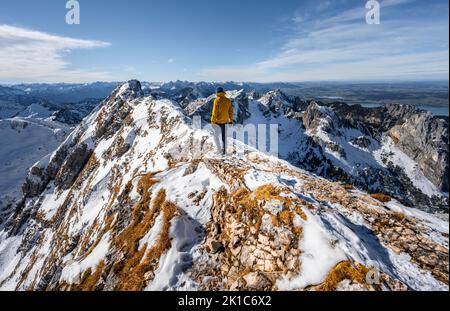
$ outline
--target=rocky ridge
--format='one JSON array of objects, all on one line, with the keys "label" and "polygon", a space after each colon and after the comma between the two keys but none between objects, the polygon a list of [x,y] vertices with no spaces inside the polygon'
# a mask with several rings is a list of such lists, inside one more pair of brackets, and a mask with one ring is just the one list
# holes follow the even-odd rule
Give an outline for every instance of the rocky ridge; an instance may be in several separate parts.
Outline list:
[{"label": "rocky ridge", "polygon": [[417,209],[406,207],[394,199],[369,195],[348,185],[324,179],[284,161],[256,151],[223,159],[213,155],[211,134],[204,130],[194,129],[191,120],[179,105],[169,100],[145,97],[137,80],[116,89],[92,114],[87,117],[55,152],[42,160],[31,169],[24,187],[24,199],[0,235],[0,288],[22,290],[172,290],[190,289],[205,290],[221,289],[242,290],[419,290],[423,289],[448,290],[448,223]]}]

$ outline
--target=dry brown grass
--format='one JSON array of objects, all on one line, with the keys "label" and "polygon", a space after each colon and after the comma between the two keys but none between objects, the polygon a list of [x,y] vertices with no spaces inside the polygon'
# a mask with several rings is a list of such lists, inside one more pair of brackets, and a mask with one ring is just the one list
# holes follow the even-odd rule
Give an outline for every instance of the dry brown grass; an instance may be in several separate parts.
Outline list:
[{"label": "dry brown grass", "polygon": [[85,231],[80,239],[81,243],[78,243],[77,248],[74,250],[78,249],[80,251],[77,253],[82,253],[81,258],[85,258],[93,251],[100,241],[102,237],[102,236],[97,237],[99,238],[93,239],[93,235],[97,229],[98,231],[99,225],[97,218],[92,225]]},{"label": "dry brown grass", "polygon": [[[165,202],[165,192],[162,188],[151,203],[151,188],[157,181],[152,173],[141,176],[137,186],[137,190],[141,195],[140,200],[136,203],[131,212],[131,222],[121,233],[114,236],[111,242],[111,248],[114,248],[123,255],[121,260],[113,264],[111,270],[118,276],[118,281],[116,289],[123,290],[139,290],[143,288],[144,284],[144,273],[138,275],[136,268],[140,266],[141,262],[145,255],[146,251],[146,247],[139,248],[139,241],[153,225],[156,217],[161,210]],[[71,286],[73,290],[97,290],[96,285],[103,271],[106,267],[104,262],[101,262],[93,273],[89,270],[84,273],[79,284]],[[113,187],[113,198],[110,202],[114,201],[118,195],[120,183]],[[110,215],[107,219],[107,229],[110,230],[115,215]],[[131,191],[132,185],[130,181],[126,186],[125,191]]]},{"label": "dry brown grass", "polygon": [[177,207],[171,202],[165,201],[162,206],[163,218],[163,225],[157,242],[150,250],[146,251],[146,247],[143,247],[142,250],[137,252],[130,262],[125,265],[125,270],[127,272],[122,279],[121,278],[116,288],[118,290],[129,290],[134,291],[143,289],[145,285],[145,274],[150,271],[154,271],[156,268],[162,254],[171,247],[171,239],[169,231],[170,227],[170,222],[177,212]]},{"label": "dry brown grass", "polygon": [[309,203],[305,203],[305,207],[309,210],[314,211],[317,209],[313,204]]},{"label": "dry brown grass", "polygon": [[232,165],[226,163],[221,160],[209,159],[204,159],[203,163],[224,182],[232,186],[231,189],[238,189],[241,187],[245,187],[244,177],[248,170],[248,167],[240,167]]},{"label": "dry brown grass", "polygon": [[189,192],[188,197],[189,199],[193,199],[198,193],[198,191],[194,191],[190,193]]},{"label": "dry brown grass", "polygon": [[270,184],[269,184],[258,187],[259,188],[255,189],[254,194],[257,199],[264,200],[269,200],[280,197],[279,196],[281,191],[281,189],[277,187]]},{"label": "dry brown grass", "polygon": [[131,113],[129,114],[125,117],[125,118],[123,122],[124,122],[124,125],[129,126],[133,126],[134,122],[133,118]]},{"label": "dry brown grass", "polygon": [[[77,177],[70,189],[64,201],[58,208],[56,212],[48,222],[48,224],[55,224],[59,220],[60,220],[63,215],[68,207],[73,203],[74,197],[74,191],[81,188],[81,186],[85,180],[87,176],[91,175],[88,182],[86,186],[82,192],[82,195],[86,195],[86,189],[90,189],[90,183],[94,177],[91,173],[99,166],[99,162],[96,157],[94,152],[92,153],[89,159]],[[71,218],[77,210],[77,206],[75,202],[69,213],[69,218]]]},{"label": "dry brown grass", "polygon": [[329,271],[323,283],[315,288],[318,291],[335,291],[339,283],[344,280],[348,279],[355,283],[364,284],[365,282],[366,275],[369,271],[364,265],[357,263],[354,265],[348,261],[343,261],[338,263],[334,268]]},{"label": "dry brown grass", "polygon": [[[142,196],[133,210],[133,219],[139,220],[142,216],[148,210],[150,206],[151,194],[152,194],[151,189],[152,186],[157,183],[157,181],[152,173],[141,176],[137,185],[137,192]],[[154,202],[154,206],[159,203],[160,200],[165,201],[165,190],[160,190],[156,197],[156,201]]]},{"label": "dry brown grass", "polygon": [[351,190],[354,189],[354,188],[353,184],[349,183],[346,184],[345,185],[344,183],[343,188],[347,190]]},{"label": "dry brown grass", "polygon": [[150,199],[150,194],[142,196],[140,200],[132,211],[132,215],[133,217],[132,222],[121,234],[116,237],[114,244],[120,245],[123,252],[128,253],[135,253],[138,246],[138,240],[144,236],[153,223],[154,220],[159,213],[162,205],[165,200],[165,191],[161,188],[153,202],[152,208],[149,207]]},{"label": "dry brown grass", "polygon": [[297,205],[296,204],[295,210],[300,217],[305,221],[307,221],[307,216],[303,210],[302,210],[301,206]]},{"label": "dry brown grass", "polygon": [[45,217],[47,217],[45,213],[40,210],[38,210],[35,217],[36,222],[40,223],[45,227],[49,227],[51,226],[51,222]]},{"label": "dry brown grass", "polygon": [[[262,221],[262,217],[266,212],[262,207],[265,201],[278,200],[283,206],[283,210],[277,215],[271,215],[271,221],[274,226],[278,227],[283,225],[291,229],[298,239],[302,233],[302,228],[294,226],[293,219],[297,213],[303,220],[307,220],[307,217],[301,207],[305,203],[301,200],[284,196],[282,196],[283,189],[279,187],[269,184],[258,187],[252,192],[244,188],[240,188],[231,195],[233,199],[233,204],[232,205],[239,220],[248,224],[254,224],[256,228],[256,235],[258,235],[260,226]],[[227,196],[226,193],[221,196]]]},{"label": "dry brown grass", "polygon": [[150,261],[153,259],[159,259],[164,252],[170,248],[171,244],[171,240],[169,231],[170,227],[170,222],[177,212],[177,208],[175,204],[169,201],[165,201],[162,208],[163,216],[163,225],[157,242],[148,252],[146,259]]},{"label": "dry brown grass", "polygon": [[302,236],[303,230],[303,229],[304,228],[295,226],[292,228],[292,232],[296,235],[298,239]]},{"label": "dry brown grass", "polygon": [[272,224],[277,227],[283,224],[292,228],[294,216],[296,212],[303,220],[307,220],[307,216],[303,211],[301,207],[304,202],[298,199],[282,196],[284,190],[281,188],[271,184],[267,184],[259,187],[251,192],[245,188],[241,188],[231,194],[234,204],[232,204],[239,220],[251,224],[255,225],[258,233],[262,220],[262,216],[266,213],[262,207],[267,201],[279,201],[283,205],[283,210],[277,215],[272,215]]},{"label": "dry brown grass", "polygon": [[280,221],[279,221],[277,216],[273,215],[271,215],[271,218],[273,226],[278,227],[280,226]]},{"label": "dry brown grass", "polygon": [[[96,157],[95,153],[92,153],[88,160],[84,166],[79,174],[73,185],[74,189],[75,188],[79,190],[84,180],[89,176],[90,176],[93,171],[98,168],[100,163]],[[91,178],[92,180],[92,175]]]},{"label": "dry brown grass", "polygon": [[203,200],[207,192],[207,190],[205,190],[200,193],[199,194],[193,201],[193,203],[197,206],[199,206],[201,201]]},{"label": "dry brown grass", "polygon": [[387,203],[387,202],[391,201],[391,197],[387,195],[380,193],[373,193],[375,194],[370,194],[371,197],[383,203]]},{"label": "dry brown grass", "polygon": [[399,139],[398,134],[392,131],[389,131],[388,134],[389,136],[394,142],[396,145],[399,141]]},{"label": "dry brown grass", "polygon": [[[177,214],[177,208],[173,203],[166,201],[166,196],[164,188],[160,190],[151,203],[151,193],[150,189],[156,181],[151,173],[141,177],[138,184],[138,191],[141,195],[141,198],[132,211],[133,222],[118,236],[114,239],[113,244],[124,254],[124,259],[113,266],[113,271],[118,275],[118,282],[115,288],[117,290],[142,290],[146,282],[145,274],[156,269],[160,257],[171,246],[171,241],[169,232],[171,219]],[[163,214],[163,225],[158,240],[154,246],[148,251],[146,246],[139,249],[139,241],[148,231],[153,225],[156,218],[161,211]]]},{"label": "dry brown grass", "polygon": [[393,218],[397,220],[398,222],[402,222],[406,217],[405,215],[399,212],[394,212],[391,214]]},{"label": "dry brown grass", "polygon": [[103,270],[105,266],[105,262],[102,260],[96,267],[94,272],[92,272],[91,268],[88,268],[83,274],[79,285],[74,285],[71,289],[71,290],[78,291],[91,291],[100,290],[102,286],[98,284]]},{"label": "dry brown grass", "polygon": [[107,115],[106,114],[106,108],[104,107],[102,107],[97,116],[95,120],[96,127],[96,131],[97,130],[101,127],[105,120]]},{"label": "dry brown grass", "polygon": [[[96,219],[94,223],[89,227],[80,240],[82,241],[77,247],[77,249],[84,253],[82,254],[82,258],[87,257],[95,248],[101,240],[104,235],[113,228],[113,222],[116,218],[116,214],[112,213],[110,215],[106,215],[104,219],[100,220]],[[119,193],[121,186],[121,179],[113,187],[111,193],[110,198],[106,206],[106,210],[109,211],[119,195]],[[124,192],[129,192],[133,186],[130,180],[125,186]],[[122,203],[127,204],[129,199],[127,196]],[[93,244],[91,243],[95,238],[95,242]],[[99,224],[101,223],[105,224],[102,226]],[[97,233],[97,237],[93,236]]]},{"label": "dry brown grass", "polygon": [[290,210],[286,209],[284,209],[279,215],[279,220],[283,223],[288,226],[292,226],[294,215]]},{"label": "dry brown grass", "polygon": [[105,161],[104,160],[103,166],[105,167],[108,162],[109,161],[115,156],[118,154],[124,143],[125,142],[123,137],[122,136],[124,132],[123,126],[122,128],[120,128],[118,132],[115,133],[115,137],[113,141],[105,151],[103,152],[102,157]]},{"label": "dry brown grass", "polygon": [[234,201],[238,219],[249,224],[254,224],[256,228],[256,234],[258,234],[262,221],[262,217],[264,212],[258,203],[258,199],[262,199],[264,196],[267,200],[268,192],[267,193],[268,188],[265,188],[266,190],[258,188],[253,193],[248,190],[244,188],[241,188],[232,194],[232,197]]},{"label": "dry brown grass", "polygon": [[34,251],[31,257],[30,258],[30,262],[23,271],[20,277],[19,281],[16,286],[16,289],[20,288],[21,285],[25,282],[29,275],[29,274],[34,266],[37,259],[37,251]]}]

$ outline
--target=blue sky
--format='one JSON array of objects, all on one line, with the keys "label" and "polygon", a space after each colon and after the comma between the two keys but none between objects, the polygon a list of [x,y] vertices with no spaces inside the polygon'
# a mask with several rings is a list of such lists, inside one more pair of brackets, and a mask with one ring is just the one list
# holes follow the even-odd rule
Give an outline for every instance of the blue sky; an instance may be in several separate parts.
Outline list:
[{"label": "blue sky", "polygon": [[149,81],[187,80],[196,81],[341,81],[394,80],[448,80],[449,56],[448,0],[380,0],[380,25],[367,25],[365,0],[281,1],[233,0],[221,1],[191,0],[187,1],[155,0],[79,0],[81,11],[81,25],[69,25],[65,23],[65,0],[0,0],[0,83],[33,82],[71,82],[116,81],[134,78]]}]

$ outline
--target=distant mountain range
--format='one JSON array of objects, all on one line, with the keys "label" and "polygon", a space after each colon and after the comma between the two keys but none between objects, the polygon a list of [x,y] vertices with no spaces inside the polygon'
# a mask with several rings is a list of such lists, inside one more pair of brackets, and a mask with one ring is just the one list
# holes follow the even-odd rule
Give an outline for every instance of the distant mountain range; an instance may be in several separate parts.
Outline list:
[{"label": "distant mountain range", "polygon": [[[341,101],[350,104],[360,104],[364,106],[384,105],[391,103],[408,104],[431,110],[436,114],[448,115],[449,97],[448,82],[405,82],[385,83],[377,82],[367,83],[345,82],[321,82],[279,83],[227,82],[223,83],[213,82],[170,81],[172,82],[142,82],[142,87],[145,93],[160,94],[161,97],[168,96],[173,97],[177,95],[183,97],[189,95],[187,100],[202,97],[209,97],[219,85],[226,90],[232,90],[257,91],[261,93],[265,93],[271,90],[279,89],[290,95],[299,97],[304,100],[315,100],[320,102],[329,103],[335,101]],[[38,83],[32,84],[0,85],[0,117],[4,117],[5,104],[12,105],[17,102],[22,107],[39,100],[43,100],[58,104],[78,102],[88,99],[102,99],[108,96],[121,82],[97,82],[84,84],[42,84]],[[10,107],[15,111],[14,107]]]},{"label": "distant mountain range", "polygon": [[[10,101],[15,98],[20,100],[22,97],[27,99],[36,98],[54,103],[67,103],[78,102],[87,99],[102,99],[108,96],[122,82],[94,82],[96,83],[76,84],[58,83],[50,84],[42,83],[26,84],[0,85],[0,99],[6,102],[7,98]],[[284,88],[293,88],[297,85],[288,83],[243,83],[227,82],[223,83],[205,82],[174,81],[161,83],[157,82],[142,82],[142,89],[147,92],[158,90],[164,92],[168,92],[190,88],[197,90],[203,96],[208,96],[212,94],[219,85],[228,90],[243,89],[247,91],[252,90],[256,90],[266,92],[273,89]]]}]

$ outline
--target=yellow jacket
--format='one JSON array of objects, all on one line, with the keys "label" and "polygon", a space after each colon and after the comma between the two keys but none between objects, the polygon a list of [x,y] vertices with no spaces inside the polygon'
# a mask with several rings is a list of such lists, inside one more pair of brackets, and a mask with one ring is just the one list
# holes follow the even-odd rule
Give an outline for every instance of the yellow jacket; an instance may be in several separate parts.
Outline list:
[{"label": "yellow jacket", "polygon": [[211,123],[216,124],[225,124],[229,123],[233,121],[233,107],[231,102],[226,96],[224,92],[221,92],[216,94],[216,98],[214,101],[212,112],[211,121]]}]

